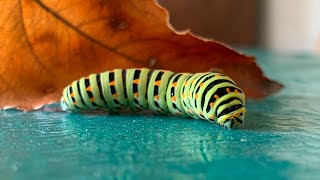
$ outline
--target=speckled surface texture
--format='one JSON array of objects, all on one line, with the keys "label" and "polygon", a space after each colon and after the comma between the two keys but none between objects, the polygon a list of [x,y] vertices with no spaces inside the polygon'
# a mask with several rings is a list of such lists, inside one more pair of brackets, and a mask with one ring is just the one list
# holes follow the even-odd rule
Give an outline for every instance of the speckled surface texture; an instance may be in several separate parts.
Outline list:
[{"label": "speckled surface texture", "polygon": [[273,54],[256,50],[246,51],[259,57],[258,62],[268,76],[284,84],[286,88],[276,95],[257,101],[248,100],[247,107],[248,111],[245,125],[241,129],[235,130],[224,129],[214,124],[204,121],[175,117],[144,115],[114,115],[108,116],[100,114],[68,114],[61,112],[50,112],[54,107],[46,108],[50,111],[39,111],[26,113],[12,110],[0,111],[0,179],[150,179],[215,179],[219,178],[272,179],[320,179],[320,58],[308,55],[290,56]]}]

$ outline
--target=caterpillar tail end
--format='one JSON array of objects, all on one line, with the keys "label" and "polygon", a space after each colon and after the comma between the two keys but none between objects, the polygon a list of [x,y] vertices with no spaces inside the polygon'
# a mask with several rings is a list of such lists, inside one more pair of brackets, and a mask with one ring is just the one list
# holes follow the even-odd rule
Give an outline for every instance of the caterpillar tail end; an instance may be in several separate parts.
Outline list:
[{"label": "caterpillar tail end", "polygon": [[69,111],[69,109],[66,103],[66,102],[63,97],[61,97],[60,102],[60,106],[63,111]]}]

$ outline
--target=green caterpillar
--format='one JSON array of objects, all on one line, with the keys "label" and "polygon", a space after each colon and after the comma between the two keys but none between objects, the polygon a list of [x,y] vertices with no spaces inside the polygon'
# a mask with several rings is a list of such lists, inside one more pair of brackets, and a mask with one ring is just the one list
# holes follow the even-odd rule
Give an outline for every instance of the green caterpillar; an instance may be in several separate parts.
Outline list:
[{"label": "green caterpillar", "polygon": [[88,76],[74,82],[69,86],[64,89],[61,104],[62,109],[68,111],[73,111],[101,109],[107,109],[111,112],[117,112],[128,107],[135,110],[149,109],[158,113],[171,113],[176,115],[187,116],[199,119],[205,119],[211,121],[216,121],[219,125],[230,128],[238,126],[243,123],[246,110],[244,106],[245,104],[245,96],[242,90],[229,77],[219,73],[198,73],[194,74],[186,73],[175,73],[170,71],[160,70],[152,70],[143,68],[141,69],[130,69],[126,70],[118,69]]}]

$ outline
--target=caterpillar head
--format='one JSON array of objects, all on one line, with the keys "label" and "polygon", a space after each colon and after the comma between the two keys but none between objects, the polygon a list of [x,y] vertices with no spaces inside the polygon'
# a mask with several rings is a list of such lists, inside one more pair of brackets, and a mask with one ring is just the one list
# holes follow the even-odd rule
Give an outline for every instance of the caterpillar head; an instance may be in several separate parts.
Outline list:
[{"label": "caterpillar head", "polygon": [[[217,121],[219,125],[230,128],[233,128],[241,125],[244,121],[246,111],[245,107],[241,104],[236,104],[238,105],[234,105],[227,108],[218,115],[218,117]],[[228,113],[225,113],[226,112]]]}]

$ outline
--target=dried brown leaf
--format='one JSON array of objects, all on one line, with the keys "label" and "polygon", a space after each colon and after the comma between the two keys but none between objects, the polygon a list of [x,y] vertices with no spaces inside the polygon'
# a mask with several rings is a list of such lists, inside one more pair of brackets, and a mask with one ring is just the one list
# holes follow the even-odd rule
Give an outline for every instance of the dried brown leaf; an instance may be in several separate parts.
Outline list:
[{"label": "dried brown leaf", "polygon": [[243,55],[217,42],[201,40],[185,32],[179,35],[168,26],[167,12],[156,4],[153,0],[127,0],[115,1],[93,0],[89,1],[71,0],[1,0],[0,5],[0,78],[0,108],[6,108],[15,107],[26,110],[36,109],[46,104],[58,101],[64,86],[76,79],[89,74],[119,68],[149,67],[155,69],[167,69],[179,72],[185,71],[192,72],[215,70],[220,70],[232,77],[246,93],[251,98],[262,98],[280,89],[281,85],[264,77],[261,70],[257,65],[254,58]]}]

